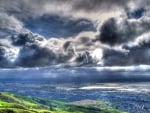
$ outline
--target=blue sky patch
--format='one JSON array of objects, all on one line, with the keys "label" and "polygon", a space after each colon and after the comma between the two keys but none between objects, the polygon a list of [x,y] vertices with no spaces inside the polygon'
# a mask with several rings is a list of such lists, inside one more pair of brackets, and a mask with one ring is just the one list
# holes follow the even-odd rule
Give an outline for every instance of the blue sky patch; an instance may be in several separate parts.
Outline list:
[{"label": "blue sky patch", "polygon": [[142,9],[138,9],[132,12],[127,12],[128,19],[129,18],[134,18],[138,19],[138,18],[142,17],[145,10],[144,8],[140,8]]},{"label": "blue sky patch", "polygon": [[86,19],[80,19],[74,20],[68,19],[61,17],[60,17],[56,15],[43,15],[43,16],[35,18],[29,18],[25,20],[24,21],[25,27],[31,30],[32,32],[37,33],[46,37],[66,37],[73,36],[83,31],[94,31],[96,30],[92,22]]}]

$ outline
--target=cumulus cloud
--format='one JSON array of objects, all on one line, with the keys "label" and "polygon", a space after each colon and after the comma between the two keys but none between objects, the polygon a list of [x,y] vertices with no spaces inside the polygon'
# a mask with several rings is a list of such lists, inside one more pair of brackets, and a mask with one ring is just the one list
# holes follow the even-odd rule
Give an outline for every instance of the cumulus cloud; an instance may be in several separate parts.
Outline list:
[{"label": "cumulus cloud", "polygon": [[[5,48],[1,54],[2,57],[8,59],[9,64],[4,63],[5,67],[10,67],[10,65],[16,67],[30,67],[45,66],[62,64],[63,65],[74,66],[89,65],[98,63],[101,58],[96,57],[101,55],[102,55],[102,51],[98,56],[99,52],[98,54],[99,51],[95,51],[95,47],[99,47],[97,48],[102,49],[98,44],[100,43],[96,42],[93,42],[91,38],[83,34],[79,34],[77,37],[73,38],[66,39],[62,38],[57,39],[57,38],[46,39],[43,37],[39,35],[34,34],[30,32],[28,33],[22,33],[11,36],[6,40],[9,42],[8,47],[4,47],[7,45],[2,45],[2,48]],[[17,48],[17,51],[15,51],[15,48]],[[10,57],[5,57],[6,55]],[[13,61],[11,57],[13,56]],[[15,55],[11,55],[12,54],[13,54]]]}]

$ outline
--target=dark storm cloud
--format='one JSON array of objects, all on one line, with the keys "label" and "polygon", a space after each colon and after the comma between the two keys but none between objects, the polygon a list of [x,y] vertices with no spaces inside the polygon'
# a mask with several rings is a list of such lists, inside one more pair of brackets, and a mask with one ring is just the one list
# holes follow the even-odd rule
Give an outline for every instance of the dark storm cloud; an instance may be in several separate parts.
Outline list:
[{"label": "dark storm cloud", "polygon": [[119,42],[121,38],[120,36],[121,36],[120,32],[118,32],[118,29],[116,21],[114,18],[112,18],[108,20],[102,25],[101,30],[100,36],[97,37],[101,39],[99,40],[104,43],[109,43],[107,44],[113,45],[117,43],[119,43]]},{"label": "dark storm cloud", "polygon": [[20,33],[16,35],[13,35],[10,37],[13,45],[18,46],[22,46],[28,44],[33,44],[37,42],[35,41],[43,41],[46,39],[40,36],[35,34],[33,36],[33,34],[29,32],[30,33],[26,32],[22,32],[24,33]]},{"label": "dark storm cloud", "polygon": [[112,46],[113,45],[119,45],[123,43],[128,43],[126,42],[132,41],[142,34],[143,34],[149,31],[150,27],[150,21],[149,21],[150,19],[146,17],[143,17],[137,20],[135,19],[131,20],[126,18],[111,18],[104,22],[104,23],[100,29],[100,33],[97,37],[97,39],[101,41],[103,43],[104,43],[108,44]]},{"label": "dark storm cloud", "polygon": [[122,47],[127,51],[122,52],[124,51],[112,50],[113,49],[109,50],[109,49],[104,50],[103,57],[104,61],[104,65],[111,65],[109,66],[116,65],[122,66],[125,65],[127,66],[132,65],[143,65],[141,64],[149,65],[150,63],[150,40],[148,41],[145,39],[144,38],[142,42],[142,39],[141,42],[137,45],[133,46],[125,45]]},{"label": "dark storm cloud", "polygon": [[16,62],[17,65],[25,67],[30,67],[43,66],[50,65],[54,64],[55,58],[56,60],[56,56],[55,54],[52,50],[45,48],[41,48],[37,45],[32,45],[28,46],[25,46],[21,48],[19,54],[18,58]]},{"label": "dark storm cloud", "polygon": [[129,50],[128,56],[129,58],[128,57],[128,62],[130,63],[129,65],[133,64],[137,65],[142,64],[150,64],[150,38],[149,38],[150,36],[148,32],[145,36],[145,34],[142,36],[137,38],[136,40],[139,40],[135,43],[137,44],[130,44],[124,47],[125,49]]},{"label": "dark storm cloud", "polygon": [[127,61],[127,53],[126,53],[119,51],[111,49],[105,49],[103,53],[103,57],[104,65],[111,66],[116,65],[117,67],[117,65],[121,66],[126,65]]},{"label": "dark storm cloud", "polygon": [[18,55],[14,63],[16,66],[31,67],[40,66],[44,66],[48,65],[53,64],[53,63],[55,60],[56,56],[52,49],[48,48],[47,49],[44,45],[42,48],[41,43],[43,43],[47,40],[42,37],[38,35],[31,33],[22,33],[11,37],[12,43],[12,44],[16,46],[20,46],[20,51],[19,49]]},{"label": "dark storm cloud", "polygon": [[[7,39],[1,41],[2,44],[0,46],[0,67],[16,67],[20,66],[25,67],[44,66],[49,64],[49,66],[53,62],[55,57],[55,53],[50,49],[43,46],[42,48],[41,44],[43,43],[47,40],[40,36],[39,35],[33,34],[29,32],[30,33],[20,33],[12,36]],[[10,42],[8,44],[4,44],[4,41]],[[11,43],[10,41],[11,39]]]}]

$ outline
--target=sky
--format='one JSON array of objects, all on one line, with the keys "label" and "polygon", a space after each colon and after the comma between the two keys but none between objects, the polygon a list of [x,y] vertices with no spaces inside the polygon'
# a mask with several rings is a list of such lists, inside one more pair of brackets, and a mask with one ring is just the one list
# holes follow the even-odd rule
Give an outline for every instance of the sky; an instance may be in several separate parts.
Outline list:
[{"label": "sky", "polygon": [[36,67],[56,65],[79,66],[122,66],[145,65],[150,65],[150,0],[0,0],[0,68],[28,67]]}]

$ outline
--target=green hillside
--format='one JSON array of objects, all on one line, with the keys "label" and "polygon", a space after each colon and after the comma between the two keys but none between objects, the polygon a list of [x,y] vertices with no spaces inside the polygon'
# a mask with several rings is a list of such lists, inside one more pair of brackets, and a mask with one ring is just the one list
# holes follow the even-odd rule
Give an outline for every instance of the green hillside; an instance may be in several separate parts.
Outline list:
[{"label": "green hillside", "polygon": [[[0,93],[0,113],[124,113],[119,111],[118,111],[111,108],[106,107],[106,108],[103,107],[101,108],[90,105],[85,105],[70,103],[71,104],[67,103],[60,102],[58,101],[46,100],[30,97],[28,97],[16,95],[9,93]],[[102,102],[97,102],[99,106],[104,106],[104,103],[103,103]],[[99,104],[101,103],[103,105]]]}]

